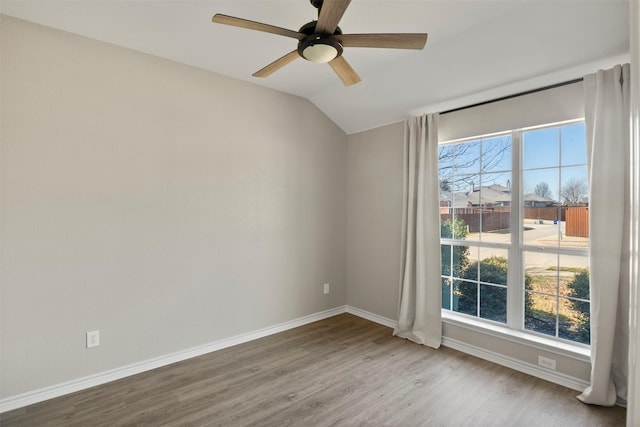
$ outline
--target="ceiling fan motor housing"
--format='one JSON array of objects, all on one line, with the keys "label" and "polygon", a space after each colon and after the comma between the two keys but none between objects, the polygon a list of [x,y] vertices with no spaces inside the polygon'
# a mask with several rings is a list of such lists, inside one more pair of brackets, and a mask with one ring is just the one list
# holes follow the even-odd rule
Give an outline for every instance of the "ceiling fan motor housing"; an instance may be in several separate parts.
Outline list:
[{"label": "ceiling fan motor housing", "polygon": [[323,2],[323,0],[310,0],[310,2],[313,6],[319,10],[321,9]]}]

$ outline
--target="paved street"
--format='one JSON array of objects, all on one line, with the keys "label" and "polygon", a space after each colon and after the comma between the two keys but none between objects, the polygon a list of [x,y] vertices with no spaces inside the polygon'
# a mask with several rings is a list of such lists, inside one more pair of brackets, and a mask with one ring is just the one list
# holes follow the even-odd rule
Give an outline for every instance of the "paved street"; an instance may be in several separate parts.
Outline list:
[{"label": "paved street", "polygon": [[[588,248],[588,238],[570,237],[564,236],[564,222],[554,225],[552,221],[545,221],[541,224],[530,221],[524,225],[523,244],[535,246],[555,246],[558,241],[558,226],[563,231],[560,246],[567,248]],[[530,271],[544,271],[558,266],[557,254],[540,252],[525,252],[525,270]],[[579,256],[560,255],[560,266],[567,268],[588,268],[588,258]],[[510,237],[509,233],[483,233],[482,237],[484,242],[509,243]],[[490,248],[479,248],[479,258],[484,259],[493,255],[500,256],[507,256],[506,250]],[[478,240],[479,233],[471,233],[467,236],[467,240]],[[469,258],[474,260],[478,258],[476,249],[472,248]]]}]

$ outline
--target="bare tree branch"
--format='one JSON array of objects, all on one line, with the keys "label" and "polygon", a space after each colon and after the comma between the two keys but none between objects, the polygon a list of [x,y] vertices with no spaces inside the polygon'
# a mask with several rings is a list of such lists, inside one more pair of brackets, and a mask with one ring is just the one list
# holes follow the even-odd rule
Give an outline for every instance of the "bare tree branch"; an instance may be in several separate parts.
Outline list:
[{"label": "bare tree branch", "polygon": [[534,194],[538,196],[550,199],[554,198],[553,197],[552,191],[547,183],[543,181],[537,184],[534,190]]},{"label": "bare tree branch", "polygon": [[569,204],[576,204],[585,202],[586,198],[588,194],[588,188],[585,180],[578,178],[571,178],[562,186],[561,193],[561,197],[564,203]]},{"label": "bare tree branch", "polygon": [[478,140],[457,144],[440,146],[439,151],[439,170],[440,188],[444,191],[462,191],[474,184],[479,189],[481,174],[489,173],[496,169],[504,159],[506,155],[511,155],[511,140],[509,136],[488,141]]}]

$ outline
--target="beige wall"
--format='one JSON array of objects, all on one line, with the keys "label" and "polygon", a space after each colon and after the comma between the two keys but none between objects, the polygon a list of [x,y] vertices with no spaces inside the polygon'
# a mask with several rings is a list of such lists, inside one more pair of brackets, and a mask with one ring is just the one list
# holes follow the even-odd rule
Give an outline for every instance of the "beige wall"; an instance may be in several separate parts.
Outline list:
[{"label": "beige wall", "polygon": [[[193,347],[343,305],[346,301],[346,135],[308,101],[154,57],[3,16],[1,32],[1,272],[1,397],[10,396]],[[101,347],[85,350],[85,331],[100,329]],[[331,293],[323,296],[322,283],[331,282]]]},{"label": "beige wall", "polygon": [[401,236],[402,193],[403,189],[402,173],[403,147],[402,143],[403,131],[402,122],[372,130],[350,135],[348,146],[348,242],[347,247],[348,265],[347,269],[348,287],[347,301],[349,305],[392,319],[397,319],[398,289]]},{"label": "beige wall", "polygon": [[[349,155],[348,172],[348,305],[394,320],[397,318],[401,234],[403,130],[402,122],[368,131],[349,135],[348,150]],[[509,130],[504,117],[511,117],[518,126],[531,126],[556,121],[579,118],[584,114],[582,84],[578,83],[548,91],[444,115],[440,117],[439,133],[440,141],[477,135],[482,133]],[[555,358],[558,372],[583,381],[589,381],[590,363],[553,353],[551,354],[515,342],[477,332],[457,325],[445,323],[443,330],[444,337],[518,361],[536,365],[538,355]]]},{"label": "beige wall", "polygon": [[551,89],[480,106],[461,110],[440,116],[439,125],[439,141],[446,141],[500,132],[579,118],[584,117],[584,99],[583,86],[582,81]]}]

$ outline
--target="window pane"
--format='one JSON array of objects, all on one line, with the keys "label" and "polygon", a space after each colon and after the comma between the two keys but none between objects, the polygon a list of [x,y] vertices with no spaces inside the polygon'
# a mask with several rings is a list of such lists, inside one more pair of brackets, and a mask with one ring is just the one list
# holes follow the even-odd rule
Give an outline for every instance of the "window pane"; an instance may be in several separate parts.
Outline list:
[{"label": "window pane", "polygon": [[511,174],[507,172],[500,173],[482,174],[481,177],[480,198],[481,202],[480,227],[480,233],[479,240],[483,241],[509,243],[511,241],[510,234],[511,178]]},{"label": "window pane", "polygon": [[525,314],[525,328],[538,332],[550,335],[556,336],[557,306],[558,284],[558,254],[554,254],[534,252],[526,252],[524,255],[525,277],[525,292],[524,296]]},{"label": "window pane", "polygon": [[452,249],[452,245],[441,245],[441,276],[450,276],[451,274]]},{"label": "window pane", "polygon": [[559,317],[559,325],[558,336],[561,338],[586,344],[590,344],[590,324],[589,303],[585,302],[560,298],[560,307],[571,307],[570,315],[562,314]]},{"label": "window pane", "polygon": [[589,258],[584,256],[560,255],[558,271],[560,284],[559,287],[559,292],[561,296],[565,296],[589,300]]},{"label": "window pane", "polygon": [[560,192],[558,168],[550,168],[546,169],[539,169],[523,172],[523,203],[525,207],[545,207],[552,206],[560,201]]},{"label": "window pane", "polygon": [[477,315],[477,283],[461,280],[454,280],[453,301],[453,311],[467,314],[475,316]]},{"label": "window pane", "polygon": [[511,242],[511,229],[510,225],[511,211],[511,207],[499,207],[497,208],[483,211],[481,219],[481,229],[480,240],[484,242],[509,243]]},{"label": "window pane", "polygon": [[562,165],[569,165],[586,164],[586,151],[585,128],[584,123],[572,124],[574,125],[563,126],[561,129],[561,151],[562,155],[561,160]]},{"label": "window pane", "polygon": [[535,252],[528,251],[524,253],[525,281],[525,285],[526,289],[542,293],[553,295],[557,295],[558,291],[558,265],[559,259],[557,253]]},{"label": "window pane", "polygon": [[525,328],[555,336],[555,322],[558,321],[558,337],[582,343],[587,343],[589,339],[589,277],[588,268],[589,260],[587,256],[541,253],[528,251],[524,254],[525,264]]},{"label": "window pane", "polygon": [[571,167],[561,168],[562,183],[561,188],[561,196],[563,204],[561,229],[562,235],[560,246],[564,247],[583,248],[589,248],[589,227],[588,204],[588,183],[586,166]]},{"label": "window pane", "polygon": [[507,317],[507,291],[506,287],[503,287],[480,284],[480,317],[483,318],[499,322],[506,323]]},{"label": "window pane", "polygon": [[454,255],[453,257],[455,277],[462,278],[472,281],[478,281],[478,265],[477,263],[479,247],[457,246],[454,250]]},{"label": "window pane", "polygon": [[453,213],[449,214],[443,215],[441,217],[441,223],[440,227],[441,231],[441,238],[445,238],[450,239],[454,238],[454,226]]},{"label": "window pane", "polygon": [[511,163],[511,135],[505,135],[496,137],[484,139],[482,141],[482,172],[508,172],[512,170]]},{"label": "window pane", "polygon": [[476,173],[471,175],[467,174],[463,175],[454,175],[450,178],[449,187],[457,200],[453,206],[457,208],[465,208],[471,206],[468,202],[469,193],[479,186],[479,174]]},{"label": "window pane", "polygon": [[569,205],[576,205],[583,204],[588,202],[588,183],[586,166],[576,166],[572,167],[565,167],[561,168],[562,181],[560,194],[562,203]]},{"label": "window pane", "polygon": [[479,140],[455,144],[453,167],[454,165],[454,175],[477,175],[480,171],[480,154],[481,143]]},{"label": "window pane", "polygon": [[455,146],[453,145],[444,145],[439,147],[438,151],[439,167],[439,173],[440,181],[446,180],[448,178],[453,174],[453,165]]},{"label": "window pane", "polygon": [[534,292],[525,291],[525,329],[531,330],[539,333],[556,336],[557,308],[557,297],[534,293]]},{"label": "window pane", "polygon": [[590,326],[590,305],[588,257],[570,256],[560,255],[560,295],[568,298],[560,298],[560,314],[559,337],[587,344],[591,343],[589,330]]},{"label": "window pane", "polygon": [[523,221],[524,225],[523,238],[524,243],[529,245],[557,247],[559,243],[560,223],[559,195],[560,191],[558,168],[529,171],[523,173],[523,214]]},{"label": "window pane", "polygon": [[589,210],[588,206],[569,206],[561,208],[561,218],[562,216],[560,246],[567,248],[589,248]]},{"label": "window pane", "polygon": [[[480,199],[480,176],[479,174],[474,177],[465,177],[465,182],[460,182],[461,186],[459,191],[454,194],[457,200],[456,219],[458,220],[457,227],[460,231],[459,238],[466,240],[479,240],[480,223],[480,212],[479,207],[481,202]],[[462,186],[466,181],[467,187]]]},{"label": "window pane", "polygon": [[[557,248],[559,245],[560,221],[554,218],[548,219],[539,218],[534,220],[530,220],[525,223],[523,230],[523,239],[525,244],[537,246]],[[543,208],[532,208],[537,211],[537,215],[542,216],[551,217],[554,212],[558,213],[558,208],[551,208],[547,209]]]},{"label": "window pane", "polygon": [[[440,207],[453,207],[453,192],[452,185],[453,165],[455,146],[452,145],[439,146],[438,152],[439,170],[440,198],[441,202]],[[446,213],[441,209],[441,214]]]},{"label": "window pane", "polygon": [[[453,238],[453,231],[452,227],[453,219],[453,209],[446,207],[440,207],[440,234],[441,238]],[[441,201],[441,206],[445,202]],[[442,191],[441,196],[442,198]]]},{"label": "window pane", "polygon": [[470,208],[468,209],[454,209],[454,221],[452,225],[453,237],[458,240],[478,240],[479,222],[480,224],[480,215],[479,210]]},{"label": "window pane", "polygon": [[442,292],[442,308],[445,309],[451,309],[451,279],[446,278],[442,278],[441,280]]},{"label": "window pane", "polygon": [[477,300],[477,290],[480,285],[480,317],[487,319],[506,323],[506,289],[508,269],[507,249],[472,247],[468,252],[468,263],[462,273],[462,281],[458,281],[457,286],[458,306],[457,311],[475,315]]},{"label": "window pane", "polygon": [[558,128],[549,128],[524,133],[523,154],[523,165],[524,169],[559,166],[559,132]]},{"label": "window pane", "polygon": [[[479,277],[479,281],[486,283],[507,286],[508,264],[508,251],[503,249],[487,248],[480,248]],[[479,264],[476,260],[475,264]]]},{"label": "window pane", "polygon": [[471,249],[467,246],[461,246],[454,245],[452,248],[452,265],[451,276],[461,278],[467,269],[469,262],[469,256]]}]

